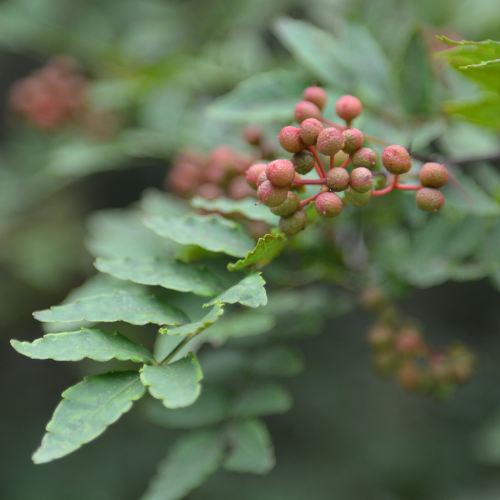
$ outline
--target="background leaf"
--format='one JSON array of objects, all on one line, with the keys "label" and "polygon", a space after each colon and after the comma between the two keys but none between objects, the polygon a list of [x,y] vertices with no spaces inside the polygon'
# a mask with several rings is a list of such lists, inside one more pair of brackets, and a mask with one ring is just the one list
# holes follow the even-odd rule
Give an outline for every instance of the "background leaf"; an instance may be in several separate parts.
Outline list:
[{"label": "background leaf", "polygon": [[279,414],[287,412],[291,407],[293,403],[291,396],[288,392],[282,385],[271,382],[255,384],[249,388],[234,401],[231,414],[235,417],[240,418],[249,418],[264,415]]}]

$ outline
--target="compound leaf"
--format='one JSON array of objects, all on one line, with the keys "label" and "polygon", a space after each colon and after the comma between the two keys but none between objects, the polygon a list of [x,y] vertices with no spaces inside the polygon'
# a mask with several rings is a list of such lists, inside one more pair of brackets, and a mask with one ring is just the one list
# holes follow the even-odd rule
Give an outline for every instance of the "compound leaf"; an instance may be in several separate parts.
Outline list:
[{"label": "compound leaf", "polygon": [[195,322],[175,328],[169,328],[160,329],[160,333],[164,334],[173,335],[183,335],[181,336],[194,335],[200,333],[218,320],[218,319],[224,312],[223,308],[220,304],[216,304],[208,314],[204,318],[199,321]]},{"label": "compound leaf", "polygon": [[34,359],[53,359],[57,361],[78,361],[86,357],[98,361],[107,361],[113,358],[123,361],[128,360],[141,363],[154,363],[153,355],[144,347],[131,341],[119,333],[107,333],[97,329],[89,329],[83,328],[79,331],[54,334],[48,334],[43,337],[32,342],[20,342],[16,340],[11,340],[12,346],[20,353]]},{"label": "compound leaf", "polygon": [[222,304],[226,303],[233,304],[238,302],[245,306],[255,308],[267,304],[267,295],[264,287],[265,283],[264,279],[259,275],[262,273],[251,273],[238,283],[208,303],[204,304],[204,308],[218,303]]},{"label": "compound leaf", "polygon": [[142,397],[147,389],[141,384],[138,371],[127,371],[125,372],[113,372],[95,376],[88,376],[81,382],[65,391],[62,395],[63,399],[56,409],[52,418],[46,428],[47,432],[44,437],[40,447],[33,456],[33,461],[38,464],[48,462],[67,455],[98,436],[111,424],[132,407],[132,402]]},{"label": "compound leaf", "polygon": [[286,241],[286,237],[282,235],[276,235],[268,234],[258,240],[256,247],[246,255],[245,259],[237,261],[236,263],[230,263],[227,267],[229,271],[237,271],[256,266],[261,267],[271,262],[276,256],[280,254],[284,247]]}]

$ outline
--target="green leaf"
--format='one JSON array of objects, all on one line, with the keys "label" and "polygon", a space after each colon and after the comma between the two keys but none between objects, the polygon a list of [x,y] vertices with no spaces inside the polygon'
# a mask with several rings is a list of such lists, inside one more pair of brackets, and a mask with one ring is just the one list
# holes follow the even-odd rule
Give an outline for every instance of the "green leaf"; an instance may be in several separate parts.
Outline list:
[{"label": "green leaf", "polygon": [[157,473],[150,483],[141,500],[181,500],[193,489],[201,485],[209,474],[213,474],[219,467],[225,453],[225,443],[220,433],[216,431],[197,431],[185,435],[176,441],[165,460],[160,462]]},{"label": "green leaf", "polygon": [[274,450],[269,432],[267,428],[263,422],[259,420],[244,420],[237,422],[233,422],[227,432],[230,445],[230,451],[224,463],[224,468],[232,471],[257,474],[266,474],[274,467],[275,461]]},{"label": "green leaf", "polygon": [[251,273],[237,284],[226,291],[203,306],[204,307],[208,307],[215,304],[233,304],[238,302],[245,306],[255,308],[267,304],[267,296],[264,286],[266,282],[264,280],[261,276],[261,273]]},{"label": "green leaf", "polygon": [[217,211],[226,214],[232,214],[239,213],[251,220],[256,220],[263,221],[273,226],[277,227],[279,222],[279,217],[275,215],[263,204],[256,205],[257,199],[250,197],[240,200],[233,200],[225,198],[219,198],[214,200],[210,200],[200,197],[195,197],[190,200],[190,202],[193,207],[213,211]]},{"label": "green leaf", "polygon": [[298,375],[304,368],[304,360],[299,350],[287,346],[274,346],[254,354],[252,358],[251,368],[253,372],[262,377],[285,376],[285,377]]},{"label": "green leaf", "polygon": [[442,108],[444,112],[450,115],[458,115],[470,122],[481,126],[496,129],[500,129],[500,96],[495,93],[488,93],[480,99],[468,100],[457,100],[447,101],[442,104]]},{"label": "green leaf", "polygon": [[81,382],[65,391],[62,395],[63,399],[56,409],[52,418],[46,428],[47,432],[44,437],[40,447],[33,456],[33,461],[38,464],[47,462],[67,455],[98,436],[105,431],[106,427],[115,422],[124,413],[130,410],[132,406],[132,402],[142,397],[147,389],[141,384],[138,371],[127,371],[125,372],[115,372],[94,376],[88,376]]},{"label": "green leaf", "polygon": [[122,280],[127,280],[146,285],[159,285],[165,288],[185,292],[191,292],[203,296],[213,296],[222,291],[220,280],[209,270],[203,267],[196,267],[179,261],[163,259],[158,257],[147,257],[143,258],[130,258],[111,260],[97,258],[94,266],[100,271],[111,275]]},{"label": "green leaf", "polygon": [[20,353],[33,359],[53,359],[57,361],[78,361],[86,357],[98,361],[107,361],[113,358],[123,361],[129,360],[140,363],[154,363],[153,355],[144,347],[131,341],[119,333],[108,333],[95,329],[82,329],[81,331],[53,334],[49,334],[31,343],[11,340],[11,345]]},{"label": "green leaf", "polygon": [[215,252],[222,252],[235,257],[242,257],[253,248],[254,244],[253,240],[243,232],[240,225],[216,215],[201,216],[193,214],[178,218],[146,217],[144,221],[145,225],[161,236],[165,237],[184,245],[196,245],[207,250]]},{"label": "green leaf", "polygon": [[229,398],[225,392],[217,388],[211,388],[204,385],[203,389],[198,399],[191,405],[184,408],[168,409],[156,401],[152,400],[145,407],[145,414],[148,419],[157,424],[170,428],[178,428],[185,429],[211,425],[221,422],[227,418],[229,409]]},{"label": "green leaf", "polygon": [[215,99],[208,109],[209,115],[219,120],[248,123],[253,121],[261,123],[276,121],[291,120],[293,116],[293,108],[300,101],[303,89],[310,84],[310,80],[296,73],[281,69],[275,69],[268,72],[257,74],[238,84],[231,92]]},{"label": "green leaf", "polygon": [[182,216],[191,211],[190,207],[187,202],[176,196],[153,188],[148,188],[142,193],[140,204],[141,208],[147,215],[167,217],[175,217]]},{"label": "green leaf", "polygon": [[74,322],[81,321],[108,322],[123,321],[137,325],[143,325],[147,323],[180,325],[190,321],[183,312],[176,308],[167,304],[157,296],[150,296],[136,295],[125,292],[116,291],[112,294],[95,296],[79,300],[72,304],[53,307],[49,309],[33,313],[35,318],[42,322]]},{"label": "green leaf", "polygon": [[278,414],[285,413],[292,407],[293,401],[288,391],[281,385],[269,382],[267,383],[255,384],[248,389],[237,398],[234,402],[232,410],[232,416],[238,418],[250,418],[263,415]]},{"label": "green leaf", "polygon": [[224,310],[222,306],[217,303],[208,314],[204,318],[199,321],[184,325],[180,327],[168,329],[169,328],[160,329],[160,334],[177,335],[187,336],[190,335],[195,335],[201,332],[217,321],[219,317],[223,314]]},{"label": "green leaf", "polygon": [[284,247],[287,238],[281,234],[277,235],[268,234],[258,240],[256,247],[246,255],[245,259],[237,261],[236,263],[230,263],[227,267],[229,271],[237,271],[246,269],[250,267],[258,266],[259,268],[269,263],[280,254]]},{"label": "green leaf", "polygon": [[199,396],[201,389],[200,382],[203,376],[197,359],[191,352],[187,357],[183,358],[178,361],[162,366],[153,366],[145,365],[141,370],[141,380],[143,384],[149,388],[149,391],[153,397],[162,400],[163,405],[167,408],[178,408],[191,405]]}]

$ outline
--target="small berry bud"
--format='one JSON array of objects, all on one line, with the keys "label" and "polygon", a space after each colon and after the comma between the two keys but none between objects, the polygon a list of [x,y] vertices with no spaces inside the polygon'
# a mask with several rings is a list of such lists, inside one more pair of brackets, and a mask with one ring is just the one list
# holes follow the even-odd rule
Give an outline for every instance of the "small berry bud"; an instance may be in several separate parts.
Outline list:
[{"label": "small berry bud", "polygon": [[289,217],[295,213],[299,207],[300,203],[300,198],[295,194],[289,191],[286,200],[280,205],[276,207],[271,207],[271,212],[278,216]]},{"label": "small berry bud", "polygon": [[298,209],[296,212],[289,217],[281,217],[279,223],[279,228],[285,235],[290,236],[297,234],[304,229],[308,225],[308,220],[306,212],[302,209]]},{"label": "small berry bud", "polygon": [[382,162],[385,168],[391,173],[395,175],[399,175],[407,173],[411,168],[411,158],[408,152],[404,147],[397,145],[393,145],[388,147],[383,151],[382,156]]},{"label": "small berry bud", "polygon": [[420,210],[430,212],[434,212],[440,210],[444,204],[445,200],[444,196],[438,189],[424,187],[420,189],[417,193],[416,198],[416,202],[417,206]]},{"label": "small berry bud", "polygon": [[257,195],[264,205],[271,207],[275,207],[282,204],[287,198],[288,190],[286,187],[281,187],[273,186],[269,180],[262,182],[257,191]]},{"label": "small berry bud", "polygon": [[343,203],[341,198],[337,194],[329,192],[320,194],[315,201],[315,208],[317,212],[320,216],[330,218],[335,217],[339,215],[343,207]]},{"label": "small berry bud", "polygon": [[370,201],[372,192],[368,191],[363,193],[359,193],[355,191],[350,187],[348,187],[345,192],[347,200],[353,205],[357,207],[362,207],[366,205]]},{"label": "small berry bud", "polygon": [[361,167],[353,169],[350,175],[350,185],[354,191],[360,193],[364,193],[371,190],[373,187],[373,176],[371,172],[367,168]]},{"label": "small berry bud", "polygon": [[281,160],[276,160],[268,164],[266,168],[266,174],[269,181],[275,186],[281,187],[285,187],[290,186],[293,182],[295,178],[295,170],[294,166],[291,161],[283,159],[279,159]]},{"label": "small berry bud", "polygon": [[246,180],[252,188],[257,189],[257,181],[260,174],[266,170],[267,165],[263,163],[258,163],[249,167],[246,173]]},{"label": "small berry bud", "polygon": [[344,145],[344,140],[341,132],[334,128],[327,128],[322,130],[318,136],[317,145],[318,151],[325,155],[332,156],[336,154],[341,150]]},{"label": "small berry bud", "polygon": [[314,118],[309,118],[300,123],[300,136],[302,140],[305,144],[310,146],[316,144],[318,136],[323,129],[322,123],[318,120]]},{"label": "small berry bud", "polygon": [[323,109],[327,101],[327,94],[325,90],[321,88],[314,85],[305,89],[302,96],[305,101],[309,101],[313,103],[321,110]]},{"label": "small berry bud", "polygon": [[344,146],[342,149],[342,151],[350,155],[354,154],[358,150],[362,147],[364,141],[364,137],[361,131],[357,129],[353,128],[345,129],[342,134],[344,139]]},{"label": "small berry bud", "polygon": [[329,189],[336,192],[343,191],[349,186],[350,175],[344,168],[336,167],[328,171],[327,176],[327,185]]},{"label": "small berry bud", "polygon": [[251,145],[259,145],[262,139],[263,134],[262,130],[259,126],[253,125],[248,125],[243,131],[243,136],[246,141]]},{"label": "small berry bud", "polygon": [[314,118],[319,120],[321,117],[321,112],[317,105],[311,102],[307,101],[302,101],[296,105],[294,112],[294,119],[299,123],[301,123],[305,120],[309,118]]},{"label": "small berry bud", "polygon": [[435,188],[439,188],[444,186],[448,182],[449,175],[448,171],[444,165],[436,163],[425,163],[422,168],[419,176],[421,185],[425,187]]},{"label": "small berry bud", "polygon": [[369,148],[362,148],[357,151],[351,156],[351,162],[354,168],[361,167],[371,169],[375,166],[377,159],[377,153],[373,149]]},{"label": "small berry bud", "polygon": [[388,325],[384,324],[377,324],[369,330],[367,336],[367,341],[369,346],[376,350],[384,350],[388,348],[392,347],[395,339],[395,335],[392,327]]},{"label": "small berry bud", "polygon": [[336,106],[336,111],[339,117],[344,120],[349,124],[352,120],[361,114],[363,108],[361,102],[356,97],[349,95],[344,95],[337,101]]},{"label": "small berry bud", "polygon": [[287,126],[282,129],[278,137],[281,147],[287,151],[292,153],[296,153],[304,149],[305,145],[300,137],[300,131],[298,128],[291,126]]},{"label": "small berry bud", "polygon": [[303,150],[297,153],[292,156],[291,161],[294,166],[297,173],[303,175],[308,173],[314,168],[315,162],[314,156],[311,151],[307,150]]}]

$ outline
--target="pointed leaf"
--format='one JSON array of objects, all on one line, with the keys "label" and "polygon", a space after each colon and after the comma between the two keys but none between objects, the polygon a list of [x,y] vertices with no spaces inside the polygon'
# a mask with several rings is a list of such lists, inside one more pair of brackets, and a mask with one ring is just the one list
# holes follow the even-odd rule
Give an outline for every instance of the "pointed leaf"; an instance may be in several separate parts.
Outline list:
[{"label": "pointed leaf", "polygon": [[177,290],[183,292],[191,292],[203,296],[213,296],[222,291],[219,279],[208,269],[201,267],[195,267],[179,261],[163,259],[158,257],[137,258],[139,259],[130,258],[111,260],[97,258],[94,266],[100,271],[111,275],[122,280],[127,280],[146,285],[158,285],[168,289]]},{"label": "pointed leaf", "polygon": [[153,366],[145,365],[141,371],[141,379],[143,384],[148,387],[152,396],[163,401],[164,407],[171,408],[178,408],[188,406],[194,402],[200,394],[201,388],[199,383],[203,377],[200,366],[197,359],[191,352],[187,357],[183,358],[178,361],[162,366]]},{"label": "pointed leaf", "polygon": [[187,434],[176,441],[165,460],[160,462],[157,474],[151,481],[147,490],[140,500],[179,500],[183,498],[193,489],[201,485],[209,474],[213,474],[219,467],[225,453],[225,443],[220,433],[216,431],[200,431]]},{"label": "pointed leaf", "polygon": [[235,400],[232,412],[233,417],[245,418],[265,415],[286,413],[291,407],[293,403],[292,399],[288,391],[281,385],[269,382],[269,383],[256,384],[252,386]]},{"label": "pointed leaf", "polygon": [[263,238],[259,238],[256,247],[246,255],[245,259],[237,261],[235,264],[231,263],[227,266],[229,271],[237,271],[246,269],[250,267],[258,266],[260,268],[269,263],[280,254],[284,247],[286,241],[286,237],[282,235],[278,235],[267,234]]},{"label": "pointed leaf", "polygon": [[204,318],[199,321],[185,325],[175,328],[169,328],[160,329],[160,334],[176,335],[180,335],[185,336],[198,334],[204,330],[217,321],[219,317],[223,314],[224,310],[220,304],[216,304],[208,314]]},{"label": "pointed leaf", "polygon": [[224,463],[224,468],[233,471],[258,474],[266,474],[275,466],[275,459],[274,450],[269,432],[267,428],[263,422],[259,420],[244,420],[239,422],[234,422],[228,430],[228,436],[231,448],[230,452]]},{"label": "pointed leaf", "polygon": [[117,291],[112,294],[96,296],[78,300],[75,303],[61,306],[55,306],[49,309],[35,312],[34,315],[37,320],[44,322],[72,322],[81,321],[108,322],[123,321],[137,325],[143,325],[147,323],[180,325],[189,321],[186,315],[178,309],[165,303],[159,298],[155,296],[143,296]]},{"label": "pointed leaf", "polygon": [[34,359],[53,359],[57,361],[78,361],[86,357],[98,361],[107,361],[113,358],[123,361],[128,360],[141,363],[154,363],[153,355],[144,347],[131,341],[119,333],[107,333],[97,329],[84,329],[80,331],[55,334],[48,334],[43,337],[32,342],[20,342],[16,340],[11,340],[12,346],[20,353]]},{"label": "pointed leaf", "polygon": [[132,402],[142,397],[147,389],[141,384],[138,371],[127,371],[125,372],[113,372],[101,375],[85,377],[83,381],[65,391],[62,395],[63,399],[56,409],[53,416],[46,429],[47,431],[40,447],[33,456],[33,462],[38,463],[44,463],[67,455],[98,436],[111,424],[132,407]]},{"label": "pointed leaf", "polygon": [[219,303],[223,304],[226,303],[233,304],[237,302],[249,307],[255,308],[267,304],[267,295],[264,287],[265,283],[264,279],[259,275],[262,273],[254,273],[250,274],[234,286],[208,303],[204,304],[204,308]]},{"label": "pointed leaf", "polygon": [[213,252],[222,252],[235,257],[242,257],[253,248],[254,244],[253,240],[243,232],[240,225],[216,215],[203,216],[191,214],[178,218],[146,217],[144,221],[145,225],[161,236],[185,245],[195,245]]}]

